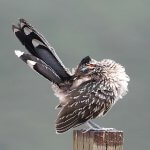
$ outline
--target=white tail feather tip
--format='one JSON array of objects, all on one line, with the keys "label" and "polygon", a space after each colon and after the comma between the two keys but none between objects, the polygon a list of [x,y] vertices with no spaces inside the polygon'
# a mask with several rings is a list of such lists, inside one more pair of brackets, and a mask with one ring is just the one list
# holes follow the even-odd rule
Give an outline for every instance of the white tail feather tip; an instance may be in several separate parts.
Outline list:
[{"label": "white tail feather tip", "polygon": [[14,34],[15,33],[21,30],[18,30],[20,29],[15,28],[13,30]]},{"label": "white tail feather tip", "polygon": [[24,52],[17,50],[15,50],[15,54],[19,57],[21,57],[24,53]]},{"label": "white tail feather tip", "polygon": [[32,42],[32,43],[35,48],[39,46],[39,45],[43,45],[44,47],[44,44],[38,40],[37,39],[33,39]]},{"label": "white tail feather tip", "polygon": [[26,23],[21,22],[20,24],[21,28],[23,28],[25,24]]},{"label": "white tail feather tip", "polygon": [[31,60],[27,60],[27,65],[28,63],[29,67],[33,69],[33,68],[36,63],[36,62]]},{"label": "white tail feather tip", "polygon": [[32,30],[26,27],[24,28],[24,32],[27,36],[28,35],[33,32],[32,31]]}]

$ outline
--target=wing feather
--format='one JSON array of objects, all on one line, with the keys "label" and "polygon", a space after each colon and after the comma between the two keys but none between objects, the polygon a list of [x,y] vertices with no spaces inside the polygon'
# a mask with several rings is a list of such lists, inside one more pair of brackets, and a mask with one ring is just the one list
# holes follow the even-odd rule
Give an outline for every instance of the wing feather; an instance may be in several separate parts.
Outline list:
[{"label": "wing feather", "polygon": [[[62,109],[60,112],[56,121],[56,129],[57,133],[61,133],[66,131],[70,129],[80,125],[84,123],[90,119],[92,119],[96,118],[99,114],[103,114],[106,110],[105,111],[107,100],[112,97],[107,96],[109,95],[102,94],[102,90],[99,88],[101,83],[100,82],[92,81],[88,81],[83,83],[75,90],[74,90],[70,93],[69,93],[68,97],[70,100]],[[101,92],[98,91],[100,90]],[[60,130],[61,128],[61,132]]]}]

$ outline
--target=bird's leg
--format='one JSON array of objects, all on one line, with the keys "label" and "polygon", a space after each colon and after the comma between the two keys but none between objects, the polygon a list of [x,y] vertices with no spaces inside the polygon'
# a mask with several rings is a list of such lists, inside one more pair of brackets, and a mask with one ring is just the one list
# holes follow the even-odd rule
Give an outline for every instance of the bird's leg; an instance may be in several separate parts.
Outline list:
[{"label": "bird's leg", "polygon": [[88,128],[83,130],[83,133],[85,133],[91,130],[102,130],[102,128],[101,127],[90,120],[90,121],[87,122],[87,124]]},{"label": "bird's leg", "polygon": [[87,123],[87,124],[91,129],[96,130],[101,130],[104,129],[92,121],[90,119]]},{"label": "bird's leg", "polygon": [[83,133],[85,133],[91,130],[102,131],[107,131],[116,132],[117,130],[113,128],[107,128],[101,127],[92,121],[91,120],[87,122],[87,124],[89,128],[83,131]]}]

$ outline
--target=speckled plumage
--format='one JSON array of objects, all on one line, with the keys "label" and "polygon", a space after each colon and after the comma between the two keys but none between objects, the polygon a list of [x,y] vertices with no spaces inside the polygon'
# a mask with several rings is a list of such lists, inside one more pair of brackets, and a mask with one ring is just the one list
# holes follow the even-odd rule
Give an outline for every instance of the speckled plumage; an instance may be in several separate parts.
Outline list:
[{"label": "speckled plumage", "polygon": [[[90,119],[93,119],[99,116],[101,116],[105,115],[108,110],[113,106],[117,100],[121,98],[126,94],[128,90],[127,86],[128,86],[129,77],[126,75],[124,67],[111,60],[107,59],[106,59],[99,62],[95,61],[88,62],[92,65],[94,65],[93,68],[89,68],[89,72],[85,74],[81,77],[80,78],[88,77],[90,79],[88,80],[83,82],[79,85],[71,90],[72,86],[67,92],[66,90],[65,99],[67,100],[63,107],[58,116],[58,118],[56,121],[56,128],[58,133],[64,132],[70,128],[75,127],[84,123]],[[75,70],[75,74],[72,76],[76,76],[77,72]],[[78,78],[77,76],[76,80],[77,82]]]},{"label": "speckled plumage", "polygon": [[15,51],[16,55],[24,61],[28,65],[34,70],[36,71],[53,83],[52,86],[56,96],[59,98],[60,102],[57,108],[61,108],[56,121],[56,133],[62,133],[70,129],[78,126],[86,122],[99,116],[105,115],[112,106],[127,93],[128,89],[128,83],[130,79],[125,72],[125,68],[119,64],[114,61],[109,59],[105,59],[101,61],[97,61],[92,59],[88,56],[82,59],[82,60],[72,73],[65,67],[59,58],[56,54],[54,50],[42,35],[38,32],[29,24],[23,19],[20,19],[18,26],[13,26],[13,31],[17,37],[26,48],[30,54],[26,54],[20,51]]}]

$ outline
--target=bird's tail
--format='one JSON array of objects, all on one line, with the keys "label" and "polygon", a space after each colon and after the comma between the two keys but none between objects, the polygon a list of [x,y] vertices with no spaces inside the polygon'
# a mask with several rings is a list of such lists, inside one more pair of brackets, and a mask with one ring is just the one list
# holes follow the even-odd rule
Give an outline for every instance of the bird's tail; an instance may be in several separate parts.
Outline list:
[{"label": "bird's tail", "polygon": [[[34,69],[44,76],[49,79],[48,77],[48,73],[50,73],[51,76],[52,74],[51,80],[54,80],[54,78],[57,80],[61,79],[62,82],[69,79],[70,77],[68,70],[65,67],[55,52],[55,50],[49,44],[43,36],[37,31],[36,31],[34,27],[33,27],[23,19],[19,19],[19,21],[18,26],[13,25],[12,28],[16,36],[20,41],[26,48],[31,54],[32,55],[26,54],[24,54],[19,57],[24,61],[25,61],[29,66],[31,61],[32,62],[31,65],[33,68]],[[35,62],[35,65],[32,66],[33,62]],[[21,52],[16,52],[18,55],[18,53],[21,54]]]},{"label": "bird's tail", "polygon": [[40,74],[42,75],[49,80],[54,83],[58,85],[62,82],[61,78],[56,74],[54,70],[43,61],[40,59],[32,55],[28,54],[25,53],[18,50],[15,50],[15,54],[22,60],[31,68],[36,71]]}]

